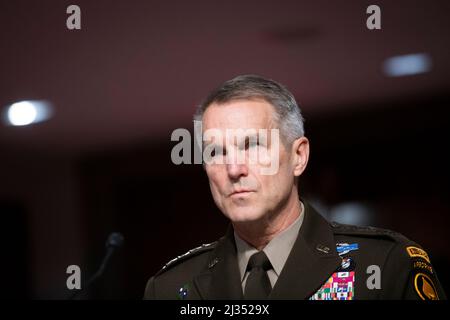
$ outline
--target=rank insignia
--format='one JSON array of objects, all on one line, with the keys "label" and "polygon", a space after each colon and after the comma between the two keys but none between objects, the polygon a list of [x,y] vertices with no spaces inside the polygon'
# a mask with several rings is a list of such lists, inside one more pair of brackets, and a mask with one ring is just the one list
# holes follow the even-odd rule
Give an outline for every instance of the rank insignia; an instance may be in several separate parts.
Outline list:
[{"label": "rank insignia", "polygon": [[309,300],[354,300],[354,290],[355,274],[354,270],[349,272],[337,272],[333,273],[331,277],[327,281]]}]

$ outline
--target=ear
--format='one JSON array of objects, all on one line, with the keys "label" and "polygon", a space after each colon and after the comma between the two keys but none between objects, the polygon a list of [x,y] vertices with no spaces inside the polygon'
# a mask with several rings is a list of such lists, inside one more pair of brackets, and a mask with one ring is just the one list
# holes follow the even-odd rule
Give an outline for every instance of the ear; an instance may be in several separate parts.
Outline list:
[{"label": "ear", "polygon": [[294,170],[294,176],[298,177],[303,173],[306,168],[308,162],[309,156],[309,141],[306,137],[302,137],[295,140],[292,145],[292,162]]}]

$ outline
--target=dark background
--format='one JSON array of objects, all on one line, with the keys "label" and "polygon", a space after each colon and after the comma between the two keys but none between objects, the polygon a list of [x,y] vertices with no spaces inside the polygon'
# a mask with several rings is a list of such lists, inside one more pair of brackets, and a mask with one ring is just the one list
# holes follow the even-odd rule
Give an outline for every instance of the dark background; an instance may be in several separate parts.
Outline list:
[{"label": "dark background", "polygon": [[[101,261],[106,237],[114,230],[125,235],[125,245],[113,258],[103,277],[82,298],[141,299],[147,279],[172,258],[204,243],[216,241],[227,229],[227,221],[214,205],[205,173],[200,165],[173,165],[169,153],[176,143],[169,140],[175,128],[193,129],[191,119],[195,107],[212,88],[239,74],[256,73],[286,84],[299,101],[306,120],[306,135],[310,139],[312,151],[308,168],[301,180],[300,194],[330,219],[393,229],[420,243],[427,250],[447,294],[450,288],[448,226],[450,222],[448,132],[450,121],[449,63],[450,7],[448,1],[378,1],[382,11],[382,30],[370,31],[365,26],[368,1],[226,1],[160,1],[2,1],[0,5],[0,108],[22,99],[48,99],[55,105],[55,115],[48,121],[24,127],[0,126],[0,216],[3,248],[1,256],[2,294],[8,298],[64,299],[70,294],[66,288],[67,265],[80,265],[84,280],[93,274]],[[398,78],[387,78],[381,71],[382,61],[392,55],[426,52],[433,58],[433,67],[430,73]],[[71,4],[79,4],[82,14],[82,30],[70,31],[66,28],[66,7]]]}]

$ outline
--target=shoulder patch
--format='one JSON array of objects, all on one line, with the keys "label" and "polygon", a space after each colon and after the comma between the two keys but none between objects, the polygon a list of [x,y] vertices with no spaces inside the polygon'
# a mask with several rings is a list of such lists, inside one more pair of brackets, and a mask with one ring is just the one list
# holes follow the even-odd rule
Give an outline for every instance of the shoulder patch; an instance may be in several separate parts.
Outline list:
[{"label": "shoulder patch", "polygon": [[439,300],[440,298],[437,290],[440,285],[436,275],[431,264],[431,260],[426,251],[417,244],[413,243],[410,243],[403,248],[405,255],[410,261],[411,265],[410,278],[412,290],[421,300]]},{"label": "shoulder patch", "polygon": [[436,287],[431,277],[426,274],[421,272],[417,272],[414,276],[413,283],[414,281],[414,289],[418,295],[422,300],[439,300],[439,298],[437,292]]},{"label": "shoulder patch", "polygon": [[217,243],[217,241],[215,241],[215,242],[207,244],[203,244],[200,246],[192,249],[181,255],[180,255],[166,263],[160,271],[155,274],[155,276],[157,276],[162,273],[181,262],[184,261],[201,253],[214,249]]},{"label": "shoulder patch", "polygon": [[414,290],[417,295],[423,300],[440,300],[436,289],[435,281],[437,281],[436,276],[433,270],[430,259],[426,251],[418,246],[411,246],[406,247],[405,249],[411,261],[412,266],[411,275],[411,279]]},{"label": "shoulder patch", "polygon": [[431,263],[428,255],[424,250],[418,247],[414,246],[408,246],[406,249],[406,250],[408,254],[411,258],[422,258],[428,262],[429,263]]}]

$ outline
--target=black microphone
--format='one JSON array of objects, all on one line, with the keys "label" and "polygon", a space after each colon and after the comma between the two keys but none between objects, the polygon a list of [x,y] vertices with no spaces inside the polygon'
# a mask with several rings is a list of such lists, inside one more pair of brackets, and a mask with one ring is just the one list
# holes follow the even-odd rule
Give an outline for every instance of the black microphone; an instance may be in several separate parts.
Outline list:
[{"label": "black microphone", "polygon": [[80,293],[87,290],[103,273],[109,261],[115,250],[119,248],[123,245],[124,239],[123,235],[118,232],[112,232],[108,237],[106,243],[106,253],[104,257],[100,266],[96,272],[84,285],[81,290],[75,291],[69,298],[69,300],[75,299]]}]

